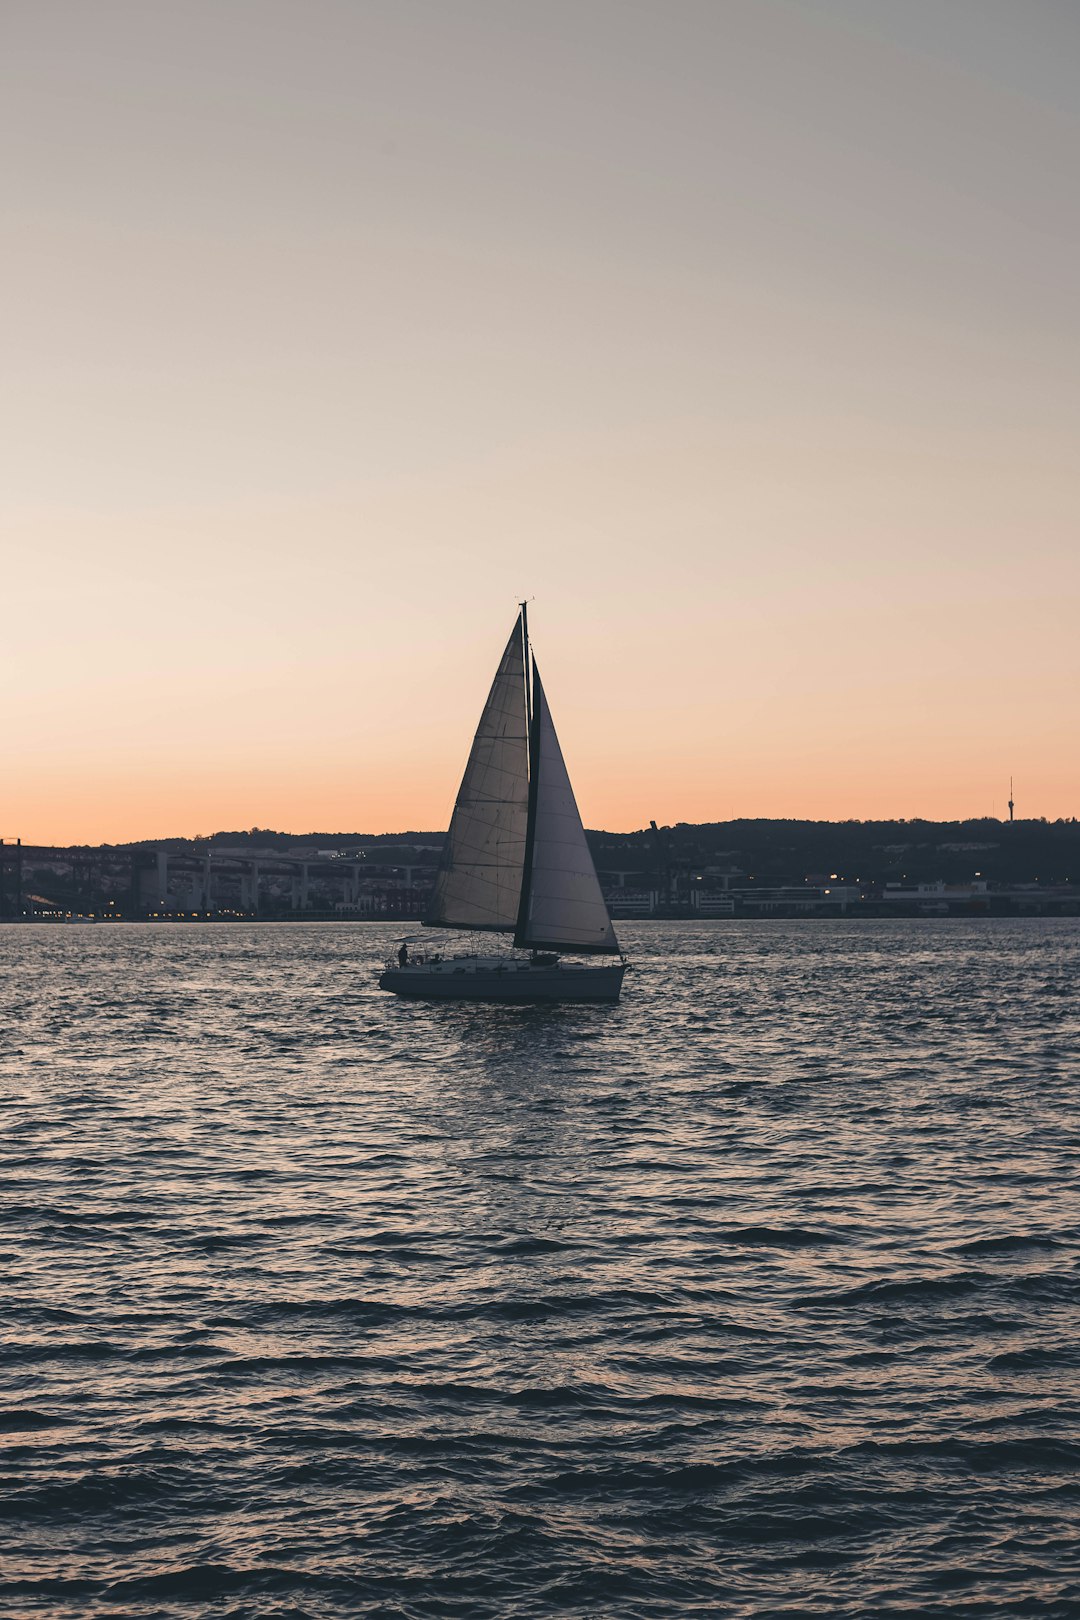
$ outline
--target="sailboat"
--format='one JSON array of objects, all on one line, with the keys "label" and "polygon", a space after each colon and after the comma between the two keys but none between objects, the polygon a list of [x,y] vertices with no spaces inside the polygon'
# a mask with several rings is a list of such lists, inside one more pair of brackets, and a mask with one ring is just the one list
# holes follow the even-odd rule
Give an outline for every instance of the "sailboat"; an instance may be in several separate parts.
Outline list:
[{"label": "sailboat", "polygon": [[[378,986],[402,996],[515,1002],[618,1001],[626,966],[599,883],[529,638],[526,605],[522,604],[482,713],[457,797],[424,925],[432,928],[512,934],[514,950],[498,954],[445,954],[425,947],[411,954],[407,940],[381,973]],[[564,960],[572,958],[615,957],[617,961]]]}]

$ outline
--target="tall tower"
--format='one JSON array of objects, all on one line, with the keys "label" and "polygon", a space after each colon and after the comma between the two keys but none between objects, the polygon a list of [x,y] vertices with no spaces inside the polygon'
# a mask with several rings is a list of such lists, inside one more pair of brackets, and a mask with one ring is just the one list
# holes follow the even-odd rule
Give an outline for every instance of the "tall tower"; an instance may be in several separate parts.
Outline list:
[{"label": "tall tower", "polygon": [[1010,795],[1008,803],[1009,817],[1009,822],[1012,823],[1014,819],[1013,777],[1010,777]]}]

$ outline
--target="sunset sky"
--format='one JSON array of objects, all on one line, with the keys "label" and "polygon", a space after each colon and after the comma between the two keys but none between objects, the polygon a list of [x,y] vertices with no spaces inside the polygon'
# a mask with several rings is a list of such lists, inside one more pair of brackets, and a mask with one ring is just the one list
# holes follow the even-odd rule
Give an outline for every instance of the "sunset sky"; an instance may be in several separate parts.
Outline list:
[{"label": "sunset sky", "polygon": [[611,829],[739,816],[1003,816],[1012,772],[1020,815],[1080,814],[1079,688],[1080,7],[1054,0],[480,0],[8,0],[0,13],[0,124],[5,148],[0,833],[30,841],[114,841],[244,826],[365,831],[445,827],[473,729],[520,597],[528,596],[537,653],[586,824]]}]

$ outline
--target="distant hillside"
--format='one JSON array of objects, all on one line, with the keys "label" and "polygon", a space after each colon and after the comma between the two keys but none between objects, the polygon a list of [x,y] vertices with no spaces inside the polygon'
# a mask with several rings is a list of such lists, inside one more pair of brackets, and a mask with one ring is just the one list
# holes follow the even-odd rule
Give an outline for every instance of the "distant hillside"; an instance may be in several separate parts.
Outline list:
[{"label": "distant hillside", "polygon": [[[1025,820],[1009,823],[987,818],[960,821],[898,820],[837,822],[746,818],[723,822],[691,824],[621,833],[590,830],[588,840],[601,873],[623,872],[627,883],[662,873],[705,869],[738,870],[762,883],[798,882],[818,878],[879,883],[907,880],[961,882],[979,875],[993,883],[1080,882],[1080,820]],[[320,832],[296,834],[255,828],[217,832],[207,841],[214,847],[274,850],[289,854],[304,850],[355,852],[365,849],[392,852],[416,851],[417,865],[433,864],[445,836],[442,831],[407,831],[390,833]],[[191,839],[143,840],[144,846],[172,849],[191,848]]]},{"label": "distant hillside", "polygon": [[978,874],[993,883],[1080,882],[1080,821],[1023,820],[1011,824],[987,818],[948,822],[913,820],[824,822],[795,820],[749,819],[703,824],[683,824],[630,834],[590,833],[590,841],[598,866],[654,869],[658,866],[737,868],[759,881],[773,883],[819,878],[882,883],[903,880],[961,882]]},{"label": "distant hillside", "polygon": [[209,835],[159,837],[131,841],[116,848],[134,848],[189,849],[194,842],[202,846],[275,850],[286,853],[315,848],[336,851],[382,846],[441,847],[445,835],[444,831],[433,832],[409,831],[398,833],[316,832],[297,834],[262,828],[252,828],[232,831],[219,831]]}]

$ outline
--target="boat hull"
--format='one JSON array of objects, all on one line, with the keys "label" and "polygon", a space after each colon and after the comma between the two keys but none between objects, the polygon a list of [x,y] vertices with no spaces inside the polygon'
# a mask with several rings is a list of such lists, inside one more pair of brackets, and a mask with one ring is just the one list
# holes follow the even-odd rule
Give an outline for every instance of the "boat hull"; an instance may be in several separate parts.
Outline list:
[{"label": "boat hull", "polygon": [[457,959],[435,964],[421,963],[385,968],[378,980],[379,988],[403,997],[525,1003],[550,1002],[613,1002],[618,1001],[626,965],[621,963],[598,966],[556,964],[540,966],[512,961],[498,965],[479,959]]}]

